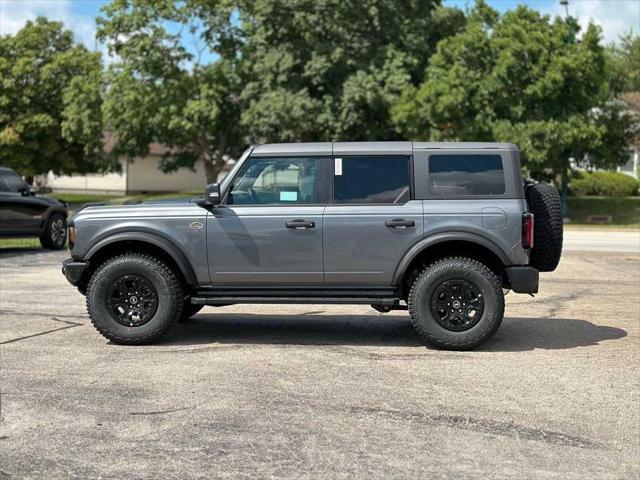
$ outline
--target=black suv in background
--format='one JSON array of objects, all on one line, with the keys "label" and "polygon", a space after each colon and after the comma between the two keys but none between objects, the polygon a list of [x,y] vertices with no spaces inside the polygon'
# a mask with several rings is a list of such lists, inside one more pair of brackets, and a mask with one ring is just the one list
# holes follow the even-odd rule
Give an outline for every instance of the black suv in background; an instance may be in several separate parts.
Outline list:
[{"label": "black suv in background", "polygon": [[0,238],[37,236],[44,248],[55,250],[64,249],[67,238],[67,220],[68,212],[65,204],[56,199],[38,195],[17,173],[7,167],[0,167]]}]

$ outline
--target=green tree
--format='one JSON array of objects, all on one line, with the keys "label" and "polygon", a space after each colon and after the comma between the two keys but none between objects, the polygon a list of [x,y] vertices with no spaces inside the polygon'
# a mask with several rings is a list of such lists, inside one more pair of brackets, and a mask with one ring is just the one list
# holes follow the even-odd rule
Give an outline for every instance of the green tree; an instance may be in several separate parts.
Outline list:
[{"label": "green tree", "polygon": [[105,166],[102,162],[102,135],[101,108],[103,84],[100,54],[90,52],[82,45],[74,43],[72,33],[64,29],[61,23],[39,18],[33,22],[28,22],[17,34],[0,36],[0,164],[10,166],[23,175],[32,176],[52,170],[56,173],[79,173],[99,170]]},{"label": "green tree", "polygon": [[[465,18],[460,10],[442,8],[439,0],[414,0],[400,4],[392,0],[367,0],[355,3],[338,0],[254,0],[180,1],[115,0],[103,10],[105,16],[98,19],[99,37],[107,42],[118,60],[109,69],[110,86],[104,106],[106,123],[116,134],[117,142],[113,153],[134,156],[144,154],[149,143],[156,141],[173,147],[163,164],[164,169],[191,166],[198,160],[204,161],[209,182],[216,178],[227,156],[235,156],[247,141],[314,141],[338,138],[360,139],[393,138],[398,136],[390,121],[389,110],[407,84],[418,84],[422,81],[427,59],[440,39],[461,28]],[[203,56],[193,54],[184,42],[194,40]]]},{"label": "green tree", "polygon": [[480,0],[469,14],[464,31],[439,43],[436,54],[430,58],[425,81],[418,89],[408,88],[393,112],[394,121],[400,132],[415,138],[460,141],[468,140],[513,142],[520,146],[527,172],[538,178],[553,178],[562,172],[565,185],[569,157],[581,158],[589,152],[598,165],[608,166],[620,164],[623,160],[625,117],[619,107],[607,101],[608,85],[605,64],[605,54],[597,27],[591,25],[579,36],[580,28],[575,19],[550,18],[524,6],[500,15]]},{"label": "green tree", "polygon": [[620,41],[611,45],[607,48],[607,64],[609,72],[612,94],[617,95],[623,93],[640,91],[640,36],[629,33],[620,37]]},{"label": "green tree", "polygon": [[242,54],[250,67],[250,77],[242,96],[245,106],[241,118],[252,140],[259,142],[272,141],[369,140],[392,139],[400,137],[390,119],[390,110],[408,85],[419,85],[423,81],[426,64],[438,41],[461,29],[464,23],[464,15],[460,10],[442,7],[439,0],[414,0],[403,2],[391,0],[364,0],[357,2],[345,2],[340,0],[240,0],[239,15],[243,35]]},{"label": "green tree", "polygon": [[[110,85],[105,100],[105,123],[115,134],[116,141],[112,154],[131,157],[147,154],[149,143],[160,142],[171,148],[161,164],[163,170],[168,171],[181,167],[192,167],[198,160],[203,162],[208,182],[215,182],[229,155],[234,157],[245,144],[240,125],[240,93],[244,84],[241,58],[237,55],[238,45],[231,17],[234,5],[226,2],[184,1],[115,0],[103,10],[105,16],[98,19],[98,37],[108,43],[117,60],[109,67],[108,77]],[[193,43],[197,53],[190,52],[187,43]]]}]

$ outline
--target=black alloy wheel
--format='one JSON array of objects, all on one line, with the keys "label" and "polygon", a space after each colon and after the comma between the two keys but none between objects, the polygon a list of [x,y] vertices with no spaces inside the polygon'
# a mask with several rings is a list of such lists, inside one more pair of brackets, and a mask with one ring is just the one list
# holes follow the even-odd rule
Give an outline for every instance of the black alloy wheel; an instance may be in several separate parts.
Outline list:
[{"label": "black alloy wheel", "polygon": [[438,323],[447,330],[458,332],[470,329],[477,324],[482,315],[484,308],[484,301],[481,293],[478,287],[468,280],[458,279],[445,281],[438,286],[432,296],[431,301],[431,312]]},{"label": "black alloy wheel", "polygon": [[158,296],[156,291],[152,284],[146,279],[139,275],[124,275],[116,280],[110,288],[105,299],[106,306],[111,315],[114,320],[122,325],[132,327],[140,326],[146,323],[152,318],[156,311],[158,306]]}]

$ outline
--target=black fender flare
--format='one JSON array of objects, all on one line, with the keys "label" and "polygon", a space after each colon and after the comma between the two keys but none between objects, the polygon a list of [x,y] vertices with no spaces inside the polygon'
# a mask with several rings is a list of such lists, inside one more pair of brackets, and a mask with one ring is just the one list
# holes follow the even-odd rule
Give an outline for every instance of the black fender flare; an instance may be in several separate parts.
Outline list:
[{"label": "black fender flare", "polygon": [[53,205],[48,207],[46,211],[43,213],[41,227],[42,233],[45,233],[46,226],[50,219],[53,214],[58,213],[64,216],[68,223],[68,212],[67,208],[62,205]]},{"label": "black fender flare", "polygon": [[173,259],[177,265],[186,281],[190,285],[197,285],[197,280],[192,265],[184,254],[172,241],[157,233],[145,231],[132,231],[128,228],[126,232],[117,233],[109,232],[108,236],[101,239],[91,246],[85,255],[83,255],[83,259],[88,261],[103,248],[118,242],[133,241],[141,242],[150,244],[161,249]]},{"label": "black fender flare", "polygon": [[463,241],[476,244],[489,250],[501,261],[504,266],[510,263],[508,257],[501,248],[492,241],[478,234],[467,232],[442,232],[422,239],[412,246],[407,252],[397,266],[393,276],[392,285],[399,285],[408,267],[415,258],[426,249],[438,244],[451,241]]}]

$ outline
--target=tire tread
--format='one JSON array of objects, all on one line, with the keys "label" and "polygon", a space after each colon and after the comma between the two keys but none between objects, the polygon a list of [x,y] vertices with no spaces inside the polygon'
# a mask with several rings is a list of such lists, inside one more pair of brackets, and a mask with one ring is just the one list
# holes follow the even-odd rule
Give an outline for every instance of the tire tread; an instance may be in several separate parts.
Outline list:
[{"label": "tire tread", "polygon": [[[181,282],[175,272],[162,261],[151,255],[135,252],[126,252],[112,257],[103,262],[93,273],[87,288],[86,303],[88,314],[93,325],[102,336],[115,343],[129,345],[141,345],[150,343],[162,337],[182,316],[183,304],[183,290]],[[180,299],[176,302],[176,309],[171,319],[145,335],[133,338],[124,337],[115,333],[104,327],[93,310],[91,302],[96,283],[104,270],[116,264],[129,264],[133,262],[141,262],[160,273],[167,281],[173,299]]]},{"label": "tire tread", "polygon": [[[495,333],[499,327],[504,313],[504,297],[502,293],[502,285],[500,280],[494,272],[482,263],[474,259],[456,256],[439,259],[425,267],[418,275],[411,285],[407,301],[411,322],[417,333],[428,343],[436,347],[448,350],[470,350],[483,343]],[[445,341],[435,336],[426,329],[423,323],[416,314],[416,308],[419,298],[422,285],[426,280],[426,275],[445,268],[451,268],[452,266],[471,269],[487,278],[498,295],[498,310],[496,314],[499,320],[488,324],[485,330],[478,335],[472,340],[465,342],[453,342]]]}]

